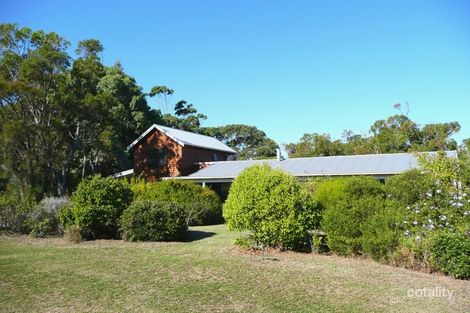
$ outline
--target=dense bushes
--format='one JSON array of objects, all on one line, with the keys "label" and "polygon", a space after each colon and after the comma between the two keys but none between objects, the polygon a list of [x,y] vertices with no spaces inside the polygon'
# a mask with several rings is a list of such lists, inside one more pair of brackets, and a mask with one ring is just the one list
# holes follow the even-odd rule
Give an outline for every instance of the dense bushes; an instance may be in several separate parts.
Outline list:
[{"label": "dense bushes", "polygon": [[457,278],[470,278],[470,238],[464,234],[445,232],[439,232],[431,237],[430,242],[431,261],[437,270],[453,276]]},{"label": "dense bushes", "polygon": [[[376,214],[383,211],[384,207],[384,196],[383,187],[376,179],[369,177],[353,177],[344,180],[342,183],[337,185],[340,189],[337,193],[336,199],[329,199],[324,213],[322,226],[328,237],[328,244],[331,250],[343,255],[357,254],[363,251],[362,246],[362,229],[367,222]],[[373,232],[370,225],[368,231]]]},{"label": "dense bushes", "polygon": [[134,241],[140,240],[147,241],[162,241],[181,240],[187,230],[186,217],[186,212],[181,206],[171,202],[163,202],[147,200],[136,200],[123,214],[121,220],[121,230],[123,238],[127,240]]},{"label": "dense bushes", "polygon": [[19,190],[10,185],[6,187],[6,191],[0,192],[0,228],[18,232],[29,233],[31,230],[31,226],[28,222],[28,218],[33,211],[36,204],[36,200],[33,196],[33,194],[29,189],[23,190]]},{"label": "dense bushes", "polygon": [[403,225],[404,211],[402,207],[391,201],[386,201],[381,209],[376,212],[370,217],[360,226],[361,234],[361,244],[363,251],[374,258],[374,259],[388,262],[392,259],[394,251],[399,244],[403,231]]},{"label": "dense bushes", "polygon": [[63,229],[61,229],[58,217],[58,213],[66,208],[70,207],[70,200],[66,197],[46,197],[38,204],[33,208],[32,212],[28,215],[27,223],[31,229],[31,235],[41,237],[47,235],[58,235],[63,233]]},{"label": "dense bushes", "polygon": [[267,165],[251,167],[245,170],[236,178],[231,187],[228,198],[223,207],[223,214],[229,228],[244,231],[250,231],[253,239],[259,244],[287,249],[297,249],[304,245],[307,238],[307,231],[318,227],[320,218],[316,203],[303,188],[296,178],[280,170],[273,170]]},{"label": "dense bushes", "polygon": [[134,192],[135,199],[144,199],[158,201],[173,202],[178,204],[183,207],[186,213],[186,221],[188,225],[207,225],[221,223],[223,222],[222,213],[222,204],[220,198],[212,189],[203,187],[192,182],[180,180],[169,180],[152,183],[145,183],[135,179],[131,185]]},{"label": "dense bushes", "polygon": [[399,175],[395,175],[388,178],[385,182],[385,190],[389,198],[399,202],[404,206],[411,205],[424,198],[429,189],[432,187],[432,182],[429,176],[419,170],[415,169],[403,173]]},{"label": "dense bushes", "polygon": [[60,219],[64,226],[68,226],[75,223],[80,229],[81,234],[84,239],[109,238],[118,238],[118,225],[121,214],[131,203],[133,195],[132,191],[126,182],[109,177],[104,178],[98,175],[91,178],[83,180],[78,186],[77,190],[72,195],[73,207],[70,212],[66,209],[60,212]]}]

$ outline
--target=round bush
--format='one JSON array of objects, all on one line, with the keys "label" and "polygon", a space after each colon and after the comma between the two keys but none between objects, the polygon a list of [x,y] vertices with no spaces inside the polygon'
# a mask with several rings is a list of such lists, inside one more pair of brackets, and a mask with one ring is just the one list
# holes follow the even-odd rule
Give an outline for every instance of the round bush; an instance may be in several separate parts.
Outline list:
[{"label": "round bush", "polygon": [[126,181],[115,179],[111,177],[102,178],[99,174],[93,177],[83,180],[78,186],[76,191],[72,194],[73,212],[74,222],[70,221],[70,216],[68,212],[64,212],[63,217],[65,223],[78,225],[84,239],[111,238],[118,238],[118,225],[119,219],[123,211],[128,207],[132,200],[133,196],[132,191]]},{"label": "round bush", "polygon": [[188,225],[208,225],[212,224],[223,223],[222,210],[222,203],[218,195],[211,189],[192,182],[180,180],[167,180],[158,182],[142,184],[142,182],[137,181],[133,186],[135,193],[135,199],[142,199],[158,201],[173,202],[183,207],[186,213],[186,220]]},{"label": "round bush", "polygon": [[362,251],[361,238],[362,235],[361,226],[365,221],[383,208],[384,202],[384,197],[383,186],[375,179],[371,177],[352,177],[345,180],[344,189],[339,193],[332,206],[326,208],[324,212],[322,226],[327,235],[328,244],[331,250],[336,252],[342,255],[357,254]]},{"label": "round bush", "polygon": [[102,177],[99,175],[92,176],[94,177],[82,180],[77,187],[76,191],[72,195],[71,199],[75,207],[94,205],[108,205],[112,207],[116,210],[117,215],[120,215],[129,205],[133,199],[133,193],[127,182],[125,180],[121,180],[110,177]]},{"label": "round bush", "polygon": [[466,279],[470,278],[470,238],[462,233],[439,232],[430,239],[430,245],[431,259],[434,266],[440,271],[458,278]]},{"label": "round bush", "polygon": [[318,227],[320,218],[316,203],[302,187],[296,178],[280,170],[273,170],[267,165],[261,166],[257,165],[244,170],[234,181],[229,192],[228,198],[223,207],[223,213],[229,229],[243,231],[247,230],[251,232],[251,237],[260,244],[287,249],[298,249],[304,245],[307,237],[307,231]]},{"label": "round bush", "polygon": [[172,202],[168,202],[145,200],[136,200],[129,208],[125,210],[121,218],[121,230],[123,239],[133,241],[166,241],[181,240],[187,230],[186,217],[185,210],[180,206]]},{"label": "round bush", "polygon": [[118,232],[117,219],[118,217],[115,208],[109,205],[88,205],[84,206],[74,207],[75,224],[79,227],[81,234],[84,239],[114,238],[116,238]]}]

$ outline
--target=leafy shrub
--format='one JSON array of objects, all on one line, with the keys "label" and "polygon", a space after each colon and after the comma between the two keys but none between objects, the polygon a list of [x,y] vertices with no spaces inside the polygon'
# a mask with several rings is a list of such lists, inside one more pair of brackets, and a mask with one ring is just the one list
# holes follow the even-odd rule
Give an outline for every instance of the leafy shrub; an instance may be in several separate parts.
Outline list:
[{"label": "leafy shrub", "polygon": [[403,219],[404,213],[402,208],[399,203],[388,201],[384,208],[379,210],[369,218],[364,221],[360,228],[362,234],[361,239],[361,244],[364,252],[365,252],[377,260],[386,261],[390,260],[394,251],[399,244],[400,239],[403,234]]},{"label": "leafy shrub", "polygon": [[64,208],[70,206],[70,200],[66,197],[46,197],[37,205],[35,207],[32,213],[30,213],[27,222],[31,228],[31,235],[35,236],[42,237],[46,235],[58,235],[62,232],[59,226],[58,212]]},{"label": "leafy shrub", "polygon": [[84,239],[114,238],[118,235],[118,216],[115,208],[109,205],[88,205],[82,206],[74,207],[75,224],[80,228],[81,234]]},{"label": "leafy shrub", "polygon": [[429,175],[423,173],[419,170],[413,169],[398,175],[391,176],[385,180],[385,190],[389,198],[390,198],[403,204],[404,206],[411,205],[424,198],[426,194],[432,186],[432,181]]},{"label": "leafy shrub", "polygon": [[314,196],[317,201],[319,205],[323,210],[329,207],[332,207],[338,199],[339,197],[344,191],[346,185],[347,179],[341,178],[335,178],[323,180],[317,183],[316,188],[314,188]]},{"label": "leafy shrub", "polygon": [[326,209],[323,216],[323,229],[327,234],[328,244],[331,250],[343,255],[356,254],[362,252],[362,248],[361,239],[362,235],[361,226],[365,221],[383,209],[384,201],[384,194],[382,185],[375,179],[371,177],[352,177],[345,180],[344,190],[338,193],[338,197],[334,200],[334,204]]},{"label": "leafy shrub", "polygon": [[104,178],[98,175],[91,178],[83,180],[78,186],[76,191],[72,194],[73,210],[73,223],[70,212],[66,210],[60,213],[61,222],[65,225],[70,225],[75,224],[79,226],[83,239],[112,238],[118,238],[118,222],[123,211],[128,207],[132,200],[133,196],[132,191],[126,181],[116,179],[109,177]]},{"label": "leafy shrub", "polygon": [[186,221],[188,225],[207,225],[221,223],[223,222],[222,213],[222,204],[220,199],[216,193],[210,188],[205,188],[192,182],[180,180],[169,180],[152,183],[143,184],[142,181],[137,180],[132,185],[135,195],[135,199],[144,199],[158,201],[172,202],[176,203],[184,208],[186,213]]},{"label": "leafy shrub", "polygon": [[69,225],[65,230],[64,236],[67,241],[74,243],[78,243],[82,241],[81,233],[80,232],[80,228],[76,225]]},{"label": "leafy shrub", "polygon": [[31,231],[30,223],[27,222],[29,216],[33,211],[36,204],[36,200],[34,196],[34,192],[31,187],[21,188],[12,184],[8,184],[3,192],[0,192],[0,228],[1,228],[17,232],[30,233]]},{"label": "leafy shrub", "polygon": [[437,231],[446,230],[452,232],[459,231],[464,233],[470,230],[470,190],[469,186],[465,186],[460,180],[460,172],[458,160],[446,157],[444,154],[440,153],[434,156],[425,156],[420,158],[420,163],[429,180],[428,189],[425,194],[420,196],[420,199],[413,204],[407,206],[406,215],[404,222],[405,228],[405,235],[419,240],[428,236]]},{"label": "leafy shrub", "polygon": [[121,218],[121,231],[125,240],[135,241],[139,240],[146,241],[164,241],[181,240],[187,229],[185,210],[180,206],[172,202],[166,202],[146,200],[136,200],[129,208],[125,210]]},{"label": "leafy shrub", "polygon": [[320,219],[320,215],[315,202],[309,195],[296,178],[280,170],[271,169],[268,165],[261,166],[257,165],[244,170],[235,180],[232,185],[226,202],[223,208],[223,213],[230,230],[250,231],[253,239],[260,244],[287,249],[297,249],[302,247],[306,242],[308,230],[318,228]]},{"label": "leafy shrub", "polygon": [[431,260],[434,266],[440,271],[458,278],[466,279],[470,278],[470,238],[464,234],[445,232],[439,232],[430,238],[430,244]]},{"label": "leafy shrub", "polygon": [[71,204],[70,204],[59,209],[57,215],[58,222],[61,229],[66,229],[67,227],[75,224],[75,217],[73,208]]},{"label": "leafy shrub", "polygon": [[71,201],[72,200],[74,207],[90,206],[110,206],[114,208],[118,217],[127,208],[132,201],[133,197],[133,193],[127,182],[125,180],[121,180],[110,177],[101,177],[100,175],[96,175],[91,178],[85,179],[79,183],[76,190],[72,195]]}]

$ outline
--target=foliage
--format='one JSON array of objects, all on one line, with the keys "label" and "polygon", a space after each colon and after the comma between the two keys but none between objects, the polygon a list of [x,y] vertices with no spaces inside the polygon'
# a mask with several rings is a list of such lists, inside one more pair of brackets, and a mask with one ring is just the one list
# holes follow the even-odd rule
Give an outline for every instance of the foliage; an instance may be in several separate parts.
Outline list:
[{"label": "foliage", "polygon": [[77,182],[87,175],[97,173],[110,174],[130,165],[128,155],[122,152],[126,144],[133,140],[136,136],[153,123],[161,121],[161,114],[148,106],[140,87],[136,85],[134,80],[125,74],[119,64],[107,69],[98,55],[104,48],[96,38],[80,41],[77,48],[78,57],[74,60],[68,53],[70,44],[66,39],[53,32],[34,31],[28,28],[21,28],[12,24],[0,24],[0,126],[1,164],[11,173],[15,183],[21,188],[32,186],[40,199],[44,194],[55,194],[62,195],[72,190]]},{"label": "foliage", "polygon": [[73,207],[72,205],[68,205],[63,207],[58,210],[57,215],[58,222],[61,229],[65,229],[70,226],[75,224],[75,217]]},{"label": "foliage", "polygon": [[9,184],[4,192],[0,192],[0,228],[26,233],[30,233],[31,229],[29,223],[27,223],[28,218],[36,204],[32,191],[28,188],[24,191],[20,190],[13,185]]},{"label": "foliage", "polygon": [[385,184],[385,190],[389,198],[399,202],[404,206],[411,205],[424,198],[426,194],[433,185],[428,173],[424,173],[417,169],[412,169],[401,174],[392,176],[386,179]]},{"label": "foliage", "polygon": [[117,213],[115,208],[110,205],[89,205],[75,206],[74,209],[75,224],[79,227],[81,235],[85,239],[117,238],[118,230],[118,223],[119,215]]},{"label": "foliage", "polygon": [[[314,197],[318,203],[319,207],[323,210],[332,207],[339,198],[344,191],[346,187],[347,179],[341,178],[334,178],[332,179],[325,179],[317,183],[317,182],[310,181],[307,183],[309,187],[308,188],[312,190]],[[315,184],[317,186],[312,186]]]},{"label": "foliage", "polygon": [[[123,180],[119,180],[109,177],[104,178],[98,175],[85,179],[78,185],[77,189],[72,195],[74,223],[73,224],[77,224],[80,228],[82,235],[85,239],[106,238],[116,238],[118,234],[118,225],[119,219],[123,211],[128,207],[132,200],[133,194],[127,182]],[[71,224],[69,220],[70,214],[65,210],[60,219],[67,225]]]},{"label": "foliage", "polygon": [[278,146],[275,141],[267,137],[265,133],[254,126],[239,124],[233,124],[224,126],[201,129],[203,133],[209,136],[214,137],[221,141],[238,152],[237,158],[241,160],[248,159],[256,159],[271,158],[276,156],[276,150]]},{"label": "foliage", "polygon": [[39,237],[42,237],[46,235],[57,235],[62,232],[59,221],[58,216],[58,212],[66,208],[70,207],[70,200],[66,197],[47,197],[42,200],[39,204],[34,207],[33,211],[29,214],[28,219],[26,223],[31,227],[31,235]]},{"label": "foliage", "polygon": [[424,156],[419,159],[423,170],[428,176],[430,180],[430,188],[422,198],[412,205],[407,206],[407,213],[404,222],[406,227],[404,235],[413,237],[418,241],[435,231],[446,229],[452,231],[459,230],[464,232],[470,230],[470,190],[467,186],[463,185],[459,179],[459,164],[457,159],[446,157],[444,153],[440,153],[435,156]]},{"label": "foliage", "polygon": [[380,153],[389,153],[419,151],[454,150],[458,147],[452,136],[460,130],[460,126],[458,122],[432,124],[428,124],[420,127],[405,115],[401,114],[396,114],[385,119],[374,122],[370,128],[370,136],[364,136],[356,134],[348,130],[343,133],[343,138],[334,140],[327,134],[320,134],[316,133],[303,135],[299,142],[286,144],[285,147],[290,157],[330,156],[337,155],[346,155]]},{"label": "foliage", "polygon": [[115,179],[111,177],[101,177],[101,175],[96,175],[90,178],[87,178],[81,181],[76,190],[72,195],[72,200],[74,207],[80,207],[89,205],[93,206],[97,205],[98,206],[104,205],[113,207],[117,215],[120,215],[130,204],[133,198],[133,193],[128,183],[124,180]]},{"label": "foliage", "polygon": [[443,232],[439,232],[431,237],[430,244],[431,260],[434,266],[440,271],[458,278],[466,279],[470,278],[470,236],[459,233]]},{"label": "foliage", "polygon": [[171,202],[167,202],[147,200],[137,200],[127,209],[124,212],[121,219],[121,231],[124,239],[132,241],[166,241],[181,240],[187,230],[186,217],[186,213],[183,207]]},{"label": "foliage", "polygon": [[331,250],[343,255],[357,254],[362,252],[362,234],[361,226],[370,218],[383,210],[384,198],[383,186],[375,179],[371,177],[352,177],[345,180],[344,190],[339,194],[338,198],[334,201],[332,206],[326,208],[324,212],[322,225],[324,230],[327,234],[328,244]]},{"label": "foliage", "polygon": [[280,170],[271,169],[268,165],[256,165],[245,170],[236,178],[231,187],[228,198],[224,205],[223,211],[228,227],[232,230],[250,231],[253,239],[260,244],[267,246],[279,247],[285,249],[296,249],[301,247],[305,242],[308,230],[319,228],[320,215],[317,209],[316,203],[297,180],[292,176]]},{"label": "foliage", "polygon": [[146,183],[141,180],[134,179],[131,185],[136,199],[143,199],[169,202],[173,202],[183,207],[186,213],[186,221],[188,225],[203,225],[223,223],[222,212],[222,204],[220,198],[212,189],[203,187],[195,183],[181,180],[168,180],[151,183]]},{"label": "foliage", "polygon": [[391,260],[393,253],[398,246],[401,237],[403,233],[403,224],[402,224],[404,213],[402,207],[397,203],[389,201],[384,206],[384,208],[378,211],[370,217],[360,226],[361,236],[361,244],[363,251],[377,260],[387,262]]}]

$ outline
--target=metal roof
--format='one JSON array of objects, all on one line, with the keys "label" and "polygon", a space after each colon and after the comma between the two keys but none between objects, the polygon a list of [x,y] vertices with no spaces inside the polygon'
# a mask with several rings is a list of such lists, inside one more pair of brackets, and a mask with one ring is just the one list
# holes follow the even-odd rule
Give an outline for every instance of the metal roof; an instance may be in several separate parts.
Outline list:
[{"label": "metal roof", "polygon": [[236,153],[236,151],[226,145],[215,138],[186,131],[181,130],[155,124],[151,125],[147,130],[126,148],[129,150],[152,131],[154,130],[158,130],[174,140],[182,146],[186,145],[220,151],[232,153]]},{"label": "metal roof", "polygon": [[[267,163],[270,167],[281,169],[297,177],[334,176],[345,176],[360,175],[383,176],[398,174],[418,167],[418,162],[415,154],[407,153],[396,153],[394,154],[381,154],[359,155],[300,158],[296,158],[279,161],[274,159],[266,160],[250,160],[230,161],[212,162],[205,168],[185,177],[179,177],[179,179],[202,180],[231,180],[238,176],[243,170],[253,165]],[[446,151],[448,157],[457,157],[457,151]],[[427,154],[436,154],[436,152],[423,152]]]}]

